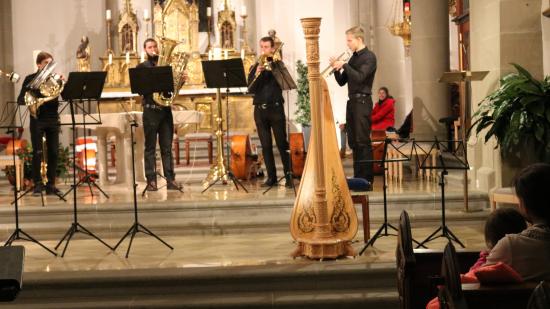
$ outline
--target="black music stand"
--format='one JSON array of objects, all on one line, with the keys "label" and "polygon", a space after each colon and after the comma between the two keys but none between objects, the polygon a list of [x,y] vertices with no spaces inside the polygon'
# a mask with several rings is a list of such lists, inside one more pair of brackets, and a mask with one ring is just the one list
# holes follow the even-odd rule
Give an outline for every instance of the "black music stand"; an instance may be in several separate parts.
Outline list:
[{"label": "black music stand", "polygon": [[[98,104],[98,113],[99,117],[96,119],[90,115],[91,102],[95,94],[102,92],[105,78],[105,72],[71,72],[70,78],[62,93],[62,98],[76,98],[80,97],[79,103],[82,103],[82,107],[75,103],[75,109],[82,111],[82,122],[76,123],[83,126],[84,138],[85,142],[84,147],[84,158],[85,164],[84,168],[76,166],[79,171],[84,172],[85,176],[79,179],[76,186],[72,186],[63,196],[64,197],[79,186],[83,184],[87,184],[91,195],[94,196],[92,186],[99,190],[107,199],[109,196],[96,182],[92,174],[88,173],[87,162],[87,143],[86,124],[101,124],[101,115]],[[88,106],[88,110],[84,107],[83,100],[87,100]],[[73,152],[73,160],[76,160],[76,153]],[[86,122],[87,117],[93,120],[91,122]]]},{"label": "black music stand", "polygon": [[[434,141],[414,141],[414,150],[418,159],[418,149],[425,157],[423,160],[418,162],[418,168],[428,170],[441,170],[439,185],[441,188],[441,225],[431,234],[416,247],[418,248],[429,242],[441,237],[447,238],[450,242],[454,241],[463,248],[465,248],[464,244],[456,236],[446,225],[445,202],[445,176],[448,175],[448,170],[461,170],[465,171],[469,169],[469,165],[467,161],[460,158],[456,155],[457,152],[462,151],[466,151],[463,141],[458,142],[454,141],[456,146],[453,153],[446,145],[449,141],[440,141],[435,137]],[[437,151],[439,165],[433,166],[428,165],[427,163],[432,151]],[[450,153],[452,156],[452,161],[447,163],[443,157],[443,152]],[[422,147],[421,143],[427,143],[431,144],[429,150],[424,150],[428,147]]]},{"label": "black music stand", "polygon": [[[220,88],[226,88],[226,131],[229,132],[229,96],[231,87],[246,87],[247,85],[242,58],[234,58],[236,59],[218,60],[202,61],[202,67],[207,88],[216,88],[220,94],[221,93]],[[200,193],[205,192],[218,182],[226,177],[230,179],[234,184],[237,190],[239,190],[239,186],[247,193],[249,192],[244,186],[234,175],[230,169],[230,151],[229,142],[227,142],[226,147],[227,165],[224,175],[218,176]],[[219,151],[224,151],[220,149]]]},{"label": "black music stand", "polygon": [[[62,94],[63,99],[67,101],[67,105],[69,106],[71,115],[71,123],[60,125],[71,125],[73,134],[73,183],[72,187],[73,193],[73,221],[70,227],[55,247],[56,251],[65,239],[66,241],[61,257],[63,257],[74,234],[79,233],[85,234],[97,240],[109,249],[114,250],[109,245],[78,222],[77,195],[77,185],[76,176],[77,172],[75,156],[76,152],[76,125],[75,110],[78,103],[84,100],[99,102],[103,87],[107,72],[70,72],[67,83]],[[83,124],[86,124],[85,116],[83,114]],[[98,122],[89,124],[101,124],[100,119]]]},{"label": "black music stand", "polygon": [[[131,68],[129,72],[130,76],[131,89],[132,93],[137,93],[141,95],[149,95],[156,92],[170,92],[174,91],[172,71],[171,67],[167,66],[165,67],[137,68]],[[130,123],[131,143],[132,153],[131,157],[132,161],[133,193],[134,215],[134,223],[114,247],[113,250],[116,250],[127,237],[131,236],[125,257],[128,258],[129,254],[135,235],[140,232],[155,238],[173,251],[173,247],[171,246],[139,222],[138,217],[137,192],[137,187],[135,167],[135,151],[134,130],[138,125],[135,117],[131,116],[123,106],[126,113],[131,120]]]},{"label": "black music stand", "polygon": [[[44,249],[51,253],[55,256],[58,256],[55,252],[50,249],[20,228],[19,223],[19,214],[18,207],[19,209],[18,201],[20,197],[18,197],[18,193],[17,184],[19,180],[16,173],[14,173],[14,201],[11,203],[14,204],[15,214],[15,228],[13,232],[3,246],[11,246],[14,241],[21,240],[32,242],[39,245]],[[0,129],[8,129],[12,136],[12,152],[14,169],[16,165],[15,134],[16,130],[24,128],[22,126],[23,121],[21,117],[19,117],[19,125],[16,125],[17,121],[17,115],[20,114],[20,105],[14,104],[16,107],[9,125],[7,126],[1,126]],[[6,104],[3,115],[7,115],[8,113],[7,109],[10,104]]]},{"label": "black music stand", "polygon": [[[387,192],[386,173],[387,169],[386,163],[397,162],[410,161],[412,152],[412,146],[411,149],[411,153],[408,155],[404,154],[401,150],[408,142],[402,143],[398,146],[394,144],[390,138],[386,138],[382,141],[384,142],[382,160],[362,160],[357,163],[380,163],[383,170],[382,174],[383,184],[383,201],[384,221],[375,234],[369,240],[364,246],[358,255],[362,255],[366,249],[370,246],[374,246],[374,244],[378,238],[390,236],[397,236],[397,234],[392,234],[388,232],[388,228],[398,231],[398,229],[388,222],[387,209]],[[403,158],[393,159],[387,159],[388,146],[391,147],[404,157]],[[412,241],[418,244],[416,240],[413,239]]]}]

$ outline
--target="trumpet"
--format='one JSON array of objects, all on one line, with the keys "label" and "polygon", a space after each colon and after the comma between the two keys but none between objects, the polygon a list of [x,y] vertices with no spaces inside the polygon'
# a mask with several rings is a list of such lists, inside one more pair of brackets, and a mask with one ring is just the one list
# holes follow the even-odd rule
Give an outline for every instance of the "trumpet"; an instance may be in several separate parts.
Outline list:
[{"label": "trumpet", "polygon": [[[335,70],[332,68],[332,64],[330,64],[322,71],[321,76],[324,78],[326,78],[332,74],[333,74]],[[338,61],[342,61],[347,62],[351,56],[350,52],[348,51],[346,51],[341,54],[334,60]]]},{"label": "trumpet", "polygon": [[0,71],[0,76],[5,77],[7,77],[9,81],[13,83],[17,83],[19,81],[20,77],[17,73],[13,72],[9,73],[6,73],[1,70]]},{"label": "trumpet", "polygon": [[[281,60],[279,52],[284,44],[285,43],[281,43],[273,53],[268,53],[260,55],[257,62],[256,63],[261,66],[263,66],[266,71],[272,71],[272,63],[276,61],[280,61]],[[249,88],[254,84],[261,74],[256,74],[254,79],[253,80],[250,84]]]}]

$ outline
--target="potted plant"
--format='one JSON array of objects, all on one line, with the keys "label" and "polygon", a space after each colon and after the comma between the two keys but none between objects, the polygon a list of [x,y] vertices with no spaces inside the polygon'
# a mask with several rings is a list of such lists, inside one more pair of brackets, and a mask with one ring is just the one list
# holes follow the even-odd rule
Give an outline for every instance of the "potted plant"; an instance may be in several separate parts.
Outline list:
[{"label": "potted plant", "polygon": [[296,103],[297,109],[295,113],[296,119],[295,117],[296,122],[301,125],[304,136],[304,142],[306,150],[308,149],[310,135],[311,133],[311,125],[310,127],[311,119],[310,101],[309,92],[308,68],[300,59],[296,63],[297,73],[298,77],[297,82],[297,101]]},{"label": "potted plant", "polygon": [[479,105],[479,109],[474,115],[474,122],[471,129],[475,129],[477,137],[484,132],[484,142],[488,142],[490,138],[495,137],[502,157],[507,165],[513,168],[520,168],[535,162],[550,162],[550,75],[542,80],[537,80],[525,69],[519,65],[512,63],[517,72],[506,75],[500,81],[500,87],[484,99]]}]

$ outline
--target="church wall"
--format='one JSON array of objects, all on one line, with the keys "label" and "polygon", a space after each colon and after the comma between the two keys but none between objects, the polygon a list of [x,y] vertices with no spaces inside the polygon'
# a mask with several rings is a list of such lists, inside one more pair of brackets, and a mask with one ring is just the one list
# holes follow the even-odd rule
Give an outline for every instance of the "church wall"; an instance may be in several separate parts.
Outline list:
[{"label": "church wall", "polygon": [[[546,76],[550,75],[550,18],[542,16],[541,21],[543,41],[543,51],[544,71],[544,75]],[[542,0],[541,11],[542,12],[550,8],[550,1]]]}]

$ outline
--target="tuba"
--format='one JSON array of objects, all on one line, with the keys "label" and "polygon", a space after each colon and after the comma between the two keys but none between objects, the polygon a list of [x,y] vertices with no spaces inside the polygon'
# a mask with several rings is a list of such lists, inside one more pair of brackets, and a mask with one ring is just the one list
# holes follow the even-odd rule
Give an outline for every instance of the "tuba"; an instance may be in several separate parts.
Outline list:
[{"label": "tuba", "polygon": [[174,91],[168,96],[166,96],[162,93],[157,93],[153,94],[153,99],[157,105],[166,107],[171,106],[179,91],[185,82],[184,75],[189,59],[189,54],[184,52],[173,53],[174,49],[183,42],[164,37],[159,38],[160,44],[160,52],[157,66],[170,66],[172,67],[174,82]]},{"label": "tuba", "polygon": [[56,66],[56,62],[52,61],[42,68],[28,85],[29,90],[25,94],[24,98],[25,104],[28,108],[31,115],[35,118],[37,117],[39,107],[45,103],[54,99],[60,95],[64,88],[64,82],[59,74],[52,73]]}]

